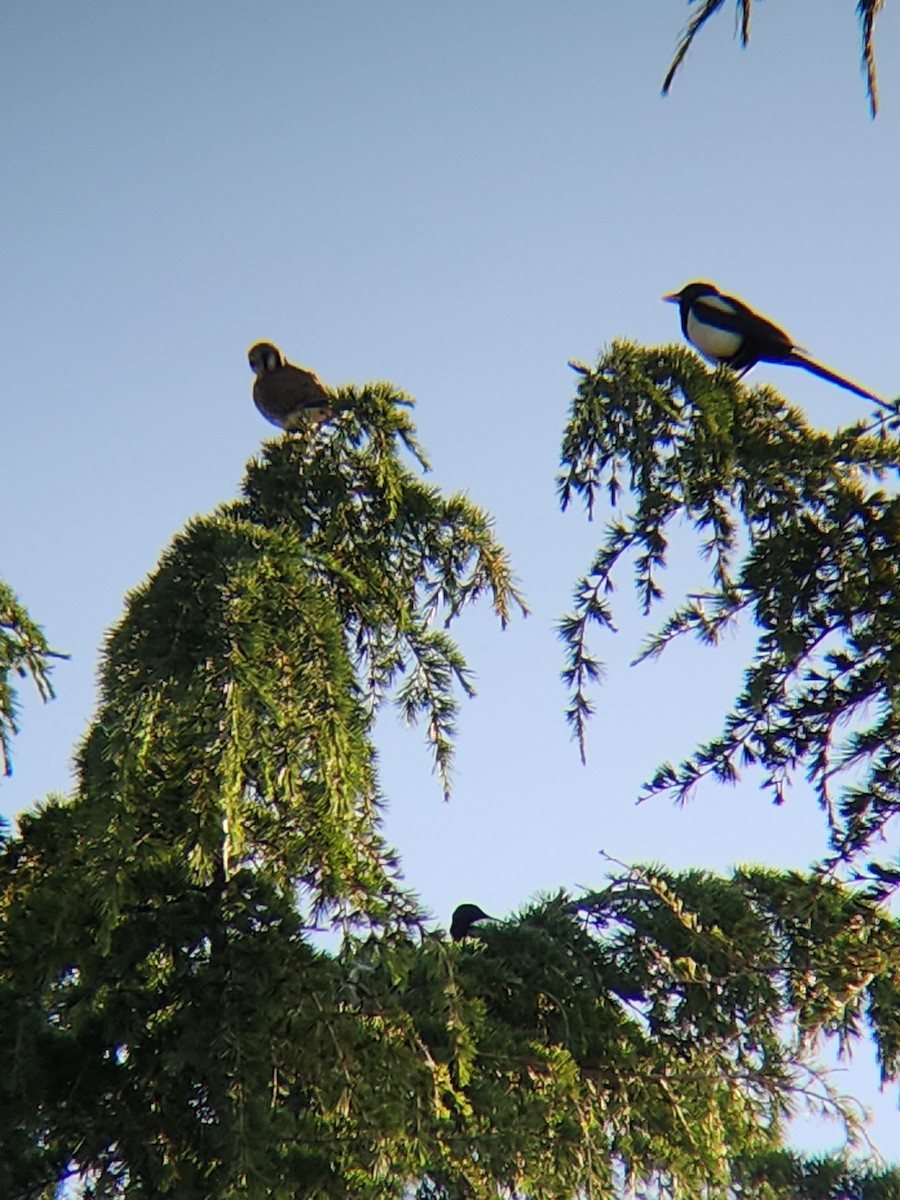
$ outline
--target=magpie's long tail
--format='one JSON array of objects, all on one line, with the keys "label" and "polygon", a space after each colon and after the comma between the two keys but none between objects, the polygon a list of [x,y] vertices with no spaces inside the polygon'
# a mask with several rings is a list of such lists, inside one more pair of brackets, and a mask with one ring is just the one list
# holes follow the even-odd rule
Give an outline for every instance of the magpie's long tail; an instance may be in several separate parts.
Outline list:
[{"label": "magpie's long tail", "polygon": [[872,402],[896,415],[898,411],[897,406],[887,403],[876,395],[837,373],[807,357],[798,351],[794,349],[790,355],[782,360],[787,365],[795,365],[801,367],[823,379],[850,391],[859,396]]}]

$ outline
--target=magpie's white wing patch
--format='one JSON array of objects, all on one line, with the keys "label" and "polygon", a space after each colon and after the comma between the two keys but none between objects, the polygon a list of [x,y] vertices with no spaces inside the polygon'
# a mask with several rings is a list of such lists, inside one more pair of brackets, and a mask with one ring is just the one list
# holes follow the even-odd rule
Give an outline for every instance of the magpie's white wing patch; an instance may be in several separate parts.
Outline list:
[{"label": "magpie's white wing patch", "polygon": [[[740,349],[744,339],[742,335],[732,330],[724,329],[708,323],[698,318],[693,305],[687,314],[686,327],[687,338],[706,358],[715,363],[731,358]],[[716,308],[723,312],[734,312],[733,307],[719,297],[704,297],[703,305]]]}]

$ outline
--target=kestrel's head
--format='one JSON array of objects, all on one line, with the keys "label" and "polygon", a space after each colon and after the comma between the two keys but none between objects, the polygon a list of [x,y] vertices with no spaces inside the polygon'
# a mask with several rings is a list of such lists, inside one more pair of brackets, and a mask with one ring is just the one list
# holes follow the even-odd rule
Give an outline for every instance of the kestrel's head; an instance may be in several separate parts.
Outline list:
[{"label": "kestrel's head", "polygon": [[261,342],[252,346],[248,353],[248,359],[252,370],[259,377],[266,373],[276,370],[284,365],[284,359],[278,348],[268,342]]}]

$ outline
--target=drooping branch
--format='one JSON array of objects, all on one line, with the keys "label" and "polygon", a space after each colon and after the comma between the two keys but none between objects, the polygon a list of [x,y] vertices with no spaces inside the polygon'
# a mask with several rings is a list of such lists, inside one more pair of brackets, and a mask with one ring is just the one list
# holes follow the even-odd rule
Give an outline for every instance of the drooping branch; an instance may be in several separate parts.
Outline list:
[{"label": "drooping branch", "polygon": [[[860,23],[862,64],[865,75],[871,116],[876,117],[878,109],[878,95],[876,69],[874,53],[874,22],[884,5],[884,0],[857,0],[857,15]],[[696,36],[711,17],[724,6],[725,0],[688,0],[696,6],[696,10],[681,35],[672,62],[663,82],[662,95],[668,95],[675,77],[682,66]],[[742,48],[749,44],[752,0],[736,0],[736,27]]]},{"label": "drooping branch", "polygon": [[51,649],[41,628],[33,622],[27,611],[7,584],[0,580],[0,770],[8,776],[12,769],[10,750],[11,739],[18,732],[17,715],[18,709],[17,690],[11,681],[12,675],[31,678],[42,700],[47,701],[53,698],[54,692],[50,678],[52,660],[68,657]]},{"label": "drooping branch", "polygon": [[756,650],[722,734],[700,747],[677,768],[665,763],[650,780],[649,790],[685,799],[705,775],[732,783],[749,763],[763,770],[763,783],[780,803],[800,770],[812,783],[828,820],[835,852],[849,859],[868,847],[900,809],[900,665],[895,648],[900,640],[900,564],[896,553],[900,500],[882,481],[900,462],[900,443],[890,416],[827,433],[818,432],[769,388],[746,388],[725,371],[711,373],[684,349],[644,350],[619,342],[580,383],[564,441],[560,491],[563,508],[578,496],[590,515],[605,488],[616,508],[589,570],[576,584],[573,610],[560,625],[567,652],[564,676],[574,691],[569,716],[582,747],[590,702],[584,688],[600,670],[586,637],[589,627],[614,628],[611,600],[619,566],[631,560],[641,608],[646,613],[663,596],[660,580],[669,557],[667,526],[677,519],[693,528],[710,578],[708,590],[685,597],[648,641],[639,658],[653,657],[685,633],[713,646],[738,618],[751,619],[757,630]]}]

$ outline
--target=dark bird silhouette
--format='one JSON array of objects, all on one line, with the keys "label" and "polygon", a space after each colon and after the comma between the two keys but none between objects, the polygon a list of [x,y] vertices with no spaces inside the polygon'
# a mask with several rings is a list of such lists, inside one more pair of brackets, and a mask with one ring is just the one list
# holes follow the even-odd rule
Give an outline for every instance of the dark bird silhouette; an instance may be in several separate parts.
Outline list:
[{"label": "dark bird silhouette", "polygon": [[272,423],[287,431],[294,431],[310,425],[318,425],[332,416],[333,397],[329,390],[311,370],[298,367],[286,361],[278,348],[269,343],[261,342],[252,346],[248,353],[249,363],[256,376],[253,387],[253,400],[261,414]]},{"label": "dark bird silhouette", "polygon": [[476,905],[471,903],[465,903],[458,906],[453,912],[450,930],[451,937],[454,941],[458,941],[467,936],[476,922],[482,920],[496,920]]},{"label": "dark bird silhouette", "polygon": [[696,281],[686,285],[678,292],[662,297],[665,301],[679,304],[681,326],[685,337],[711,362],[728,366],[741,376],[761,361],[799,367],[896,413],[896,409],[871,392],[808,357],[785,331],[738,299],[721,293],[712,283]]}]

